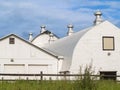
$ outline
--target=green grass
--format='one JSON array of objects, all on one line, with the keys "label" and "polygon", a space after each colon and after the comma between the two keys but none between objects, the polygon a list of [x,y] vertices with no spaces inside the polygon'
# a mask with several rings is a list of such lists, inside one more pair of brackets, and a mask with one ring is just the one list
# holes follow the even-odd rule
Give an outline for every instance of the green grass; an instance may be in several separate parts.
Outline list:
[{"label": "green grass", "polygon": [[98,84],[98,89],[96,90],[120,90],[120,82],[118,82],[107,80],[108,81],[103,80],[105,81],[99,81]]},{"label": "green grass", "polygon": [[[53,80],[46,81],[48,80],[42,81],[29,81],[21,80],[17,80],[12,82],[8,81],[10,82],[6,81],[1,81],[0,84],[0,90],[90,90],[90,86],[89,88],[86,83],[84,86],[85,86],[84,89],[82,85],[81,87],[82,83],[81,85],[82,81],[81,80],[71,81],[66,81],[68,80],[64,81],[65,80],[59,81],[51,81]],[[120,90],[120,84],[119,82],[111,81],[99,80],[101,81],[94,81],[95,85],[96,86],[92,86],[91,90]]]},{"label": "green grass", "polygon": [[89,66],[84,70],[84,76],[82,76],[76,77],[76,80],[70,80],[72,81],[68,80],[44,80],[40,81],[38,79],[38,81],[36,80],[32,81],[28,80],[24,80],[8,81],[0,81],[0,90],[120,90],[120,82],[118,82],[110,80],[97,80],[96,77],[91,77],[91,76],[93,73],[94,72],[90,69],[93,67]]},{"label": "green grass", "polygon": [[73,90],[72,87],[73,84],[69,81],[51,81],[53,80],[47,81],[31,81],[17,80],[18,81],[10,82],[4,81],[0,82],[0,90]]}]

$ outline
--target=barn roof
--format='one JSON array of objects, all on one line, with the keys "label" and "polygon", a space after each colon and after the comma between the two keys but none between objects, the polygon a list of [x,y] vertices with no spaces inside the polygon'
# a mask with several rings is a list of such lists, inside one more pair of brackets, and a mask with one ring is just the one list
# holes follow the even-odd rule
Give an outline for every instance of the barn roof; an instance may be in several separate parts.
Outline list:
[{"label": "barn roof", "polygon": [[45,34],[48,35],[50,35],[52,33],[55,37],[59,38],[57,35],[48,30],[44,31],[43,33],[41,33],[34,38],[31,42],[33,42],[36,38],[40,37]]},{"label": "barn roof", "polygon": [[70,67],[72,58],[72,56],[74,49],[80,38],[82,38],[82,37],[86,32],[92,28],[93,27],[89,27],[89,28],[82,30],[73,34],[69,36],[67,36],[58,40],[57,40],[49,45],[44,46],[43,48],[48,51],[56,53],[58,55],[60,55],[64,57],[63,65],[61,71],[68,71]]},{"label": "barn roof", "polygon": [[101,25],[106,25],[105,23],[107,23],[107,25],[111,25],[112,25],[110,22],[106,21],[103,22],[97,25],[95,25],[91,27],[87,28],[83,30],[81,30],[69,36],[67,36],[58,40],[57,40],[51,44],[49,45],[44,46],[43,48],[48,51],[55,52],[53,53],[59,54],[63,56],[64,56],[63,66],[62,67],[61,71],[69,71],[71,63],[72,63],[72,58],[74,51],[75,48],[80,39],[89,31],[96,27],[98,28],[102,28],[98,26],[100,25],[103,24]]}]

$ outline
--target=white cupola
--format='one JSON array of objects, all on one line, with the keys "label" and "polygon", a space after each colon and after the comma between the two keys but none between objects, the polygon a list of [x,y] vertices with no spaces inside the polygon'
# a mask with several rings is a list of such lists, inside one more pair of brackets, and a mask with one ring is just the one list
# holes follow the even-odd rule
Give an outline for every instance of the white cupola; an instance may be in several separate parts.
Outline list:
[{"label": "white cupola", "polygon": [[31,42],[33,38],[33,33],[29,33],[29,42]]},{"label": "white cupola", "polygon": [[74,33],[73,29],[73,25],[71,24],[70,24],[66,27],[68,27],[68,31],[67,34],[68,36],[73,34]]},{"label": "white cupola", "polygon": [[46,31],[46,26],[42,25],[41,28],[40,34],[41,33],[42,33]]},{"label": "white cupola", "polygon": [[53,32],[52,34],[51,32],[49,35],[50,39],[49,37],[49,43],[51,43],[55,41],[54,36]]},{"label": "white cupola", "polygon": [[97,11],[93,14],[96,16],[94,23],[94,25],[100,24],[103,20],[102,21],[101,15],[102,17],[102,12],[101,11]]}]

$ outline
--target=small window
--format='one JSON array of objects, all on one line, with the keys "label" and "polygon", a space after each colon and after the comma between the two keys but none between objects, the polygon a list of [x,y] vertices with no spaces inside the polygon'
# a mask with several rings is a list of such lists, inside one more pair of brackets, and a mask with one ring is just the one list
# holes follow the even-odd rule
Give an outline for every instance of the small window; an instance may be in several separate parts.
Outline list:
[{"label": "small window", "polygon": [[103,37],[103,50],[114,50],[115,49],[114,44],[114,37]]},{"label": "small window", "polygon": [[15,39],[13,38],[9,38],[9,44],[15,44]]}]

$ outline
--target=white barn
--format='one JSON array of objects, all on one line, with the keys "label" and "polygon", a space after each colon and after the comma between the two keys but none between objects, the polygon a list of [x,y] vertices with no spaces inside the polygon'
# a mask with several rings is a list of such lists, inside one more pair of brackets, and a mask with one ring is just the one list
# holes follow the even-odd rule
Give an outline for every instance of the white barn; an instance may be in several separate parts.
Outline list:
[{"label": "white barn", "polygon": [[3,51],[1,52],[0,53],[0,73],[40,73],[40,71],[44,71],[42,72],[45,73],[56,74],[60,72],[63,73],[70,73],[75,74],[79,72],[80,66],[85,67],[91,63],[94,68],[95,72],[96,73],[100,72],[100,74],[111,75],[120,75],[120,60],[119,62],[120,56],[120,29],[108,21],[103,21],[101,18],[102,13],[98,10],[95,14],[96,18],[94,22],[94,25],[83,30],[81,30],[75,33],[73,30],[73,26],[72,25],[68,25],[68,29],[67,36],[62,38],[58,38],[56,35],[49,31],[44,28],[46,27],[42,25],[40,34],[33,38],[31,33],[29,37],[29,42],[16,35],[12,34],[9,35],[0,39],[0,51]]},{"label": "white barn", "polygon": [[0,73],[15,74],[40,74],[41,71],[45,74],[49,73],[54,74],[54,73],[58,73],[58,64],[60,60],[61,59],[57,56],[44,50],[21,38],[14,34],[11,34],[7,36],[0,39],[0,52],[1,50],[0,55]]},{"label": "white barn", "polygon": [[95,73],[98,73],[108,75],[120,75],[120,60],[119,62],[120,56],[120,29],[108,21],[103,21],[101,18],[102,13],[99,11],[98,10],[95,14],[96,18],[94,22],[94,25],[90,27],[80,31],[72,34],[72,35],[64,37],[65,38],[60,39],[49,45],[44,46],[44,50],[45,49],[48,51],[52,51],[61,54],[64,58],[61,70],[61,72],[65,72],[74,73],[74,74],[79,72],[80,68],[80,66],[84,68],[87,66],[85,65],[89,65],[92,63],[93,68],[94,66]]},{"label": "white barn", "polygon": [[40,34],[39,34],[34,38],[33,39],[31,33],[29,36],[29,41],[33,43],[35,45],[39,47],[41,47],[45,45],[46,44],[50,44],[56,40],[57,40],[60,38],[48,30],[47,31],[45,26],[41,26],[41,30]]}]

